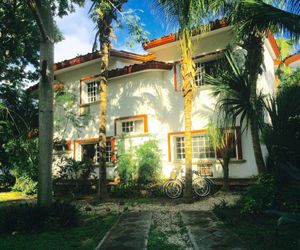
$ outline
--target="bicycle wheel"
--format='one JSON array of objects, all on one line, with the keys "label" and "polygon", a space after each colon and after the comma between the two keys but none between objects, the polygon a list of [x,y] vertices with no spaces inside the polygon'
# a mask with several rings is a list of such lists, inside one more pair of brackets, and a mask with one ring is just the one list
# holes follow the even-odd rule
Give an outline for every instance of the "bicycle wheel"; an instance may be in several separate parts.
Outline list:
[{"label": "bicycle wheel", "polygon": [[170,180],[164,185],[165,193],[169,198],[174,199],[179,198],[182,194],[183,190],[183,186],[182,185],[179,181],[175,180]]},{"label": "bicycle wheel", "polygon": [[209,195],[210,191],[210,186],[206,179],[200,177],[193,180],[193,189],[196,195],[198,195],[200,197],[204,197],[208,195]]},{"label": "bicycle wheel", "polygon": [[216,190],[215,189],[215,183],[212,181],[213,180],[207,177],[205,177],[205,179],[208,183],[210,187],[210,193],[208,194],[214,194]]}]

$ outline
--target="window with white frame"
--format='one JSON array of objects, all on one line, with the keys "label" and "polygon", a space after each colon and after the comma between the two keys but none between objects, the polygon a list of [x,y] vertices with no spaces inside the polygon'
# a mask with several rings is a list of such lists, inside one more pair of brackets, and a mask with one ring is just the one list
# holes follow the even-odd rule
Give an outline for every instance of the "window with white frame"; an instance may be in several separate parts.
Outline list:
[{"label": "window with white frame", "polygon": [[95,82],[91,82],[87,83],[87,91],[88,103],[91,103],[99,100],[99,94],[100,90],[99,85],[99,81],[93,81]]},{"label": "window with white frame", "polygon": [[[193,159],[203,159],[214,158],[216,157],[214,148],[213,147],[210,141],[209,136],[205,133],[202,134],[192,135],[192,155]],[[175,156],[177,160],[185,159],[185,140],[184,136],[176,136],[175,139]]]},{"label": "window with white frame", "polygon": [[[100,161],[100,150],[99,143],[95,143],[91,144],[85,144],[81,145],[82,147],[82,159],[88,159],[92,160],[95,163],[99,163]],[[107,138],[106,145],[106,161],[107,163],[111,163],[112,161],[112,151],[111,138]]]},{"label": "window with white frame", "polygon": [[135,123],[137,122],[133,121],[125,121],[121,123],[122,125],[122,133],[129,133],[134,132],[135,128]]},{"label": "window with white frame", "polygon": [[135,134],[144,133],[145,127],[145,119],[142,117],[140,118],[125,119],[123,120],[122,118],[118,120],[116,120],[116,133],[117,135],[128,134]]}]

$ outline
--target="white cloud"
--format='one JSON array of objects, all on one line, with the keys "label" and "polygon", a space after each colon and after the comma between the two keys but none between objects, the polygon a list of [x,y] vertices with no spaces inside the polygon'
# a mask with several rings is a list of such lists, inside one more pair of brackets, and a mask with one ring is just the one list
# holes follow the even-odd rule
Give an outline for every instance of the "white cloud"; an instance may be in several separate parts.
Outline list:
[{"label": "white cloud", "polygon": [[62,61],[66,59],[70,59],[77,56],[77,55],[81,55],[89,53],[92,51],[92,44],[88,41],[76,35],[65,35],[65,40],[55,45],[55,53],[54,51],[55,62],[57,62]]},{"label": "white cloud", "polygon": [[85,54],[91,52],[95,34],[94,27],[95,26],[91,20],[88,13],[89,5],[84,8],[77,7],[75,12],[69,15],[62,18],[55,18],[56,22],[59,28],[63,34],[65,39],[59,43],[55,44],[55,62],[61,61],[67,59],[69,59],[81,54]]}]

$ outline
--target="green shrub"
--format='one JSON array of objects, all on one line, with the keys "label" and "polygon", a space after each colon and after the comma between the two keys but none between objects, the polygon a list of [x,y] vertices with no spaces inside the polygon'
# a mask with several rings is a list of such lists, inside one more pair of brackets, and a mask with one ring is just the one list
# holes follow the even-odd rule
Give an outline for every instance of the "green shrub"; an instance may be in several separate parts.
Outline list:
[{"label": "green shrub", "polygon": [[79,215],[76,207],[70,204],[62,202],[55,202],[49,209],[32,204],[13,205],[6,207],[0,207],[0,234],[6,233],[19,232],[29,232],[35,230],[39,230],[46,226],[72,226],[77,224],[78,222]]},{"label": "green shrub", "polygon": [[17,178],[15,184],[12,189],[14,191],[18,192],[22,192],[28,195],[36,194],[37,192],[37,182],[32,180],[30,177],[26,176],[22,176],[22,177]]},{"label": "green shrub", "polygon": [[7,171],[2,171],[2,173],[0,169],[0,192],[1,190],[5,191],[10,190],[13,185],[14,185],[16,180],[14,176],[9,173],[11,172]]},{"label": "green shrub", "polygon": [[265,210],[276,207],[279,197],[279,192],[276,179],[273,175],[268,174],[268,175],[259,176],[256,185],[248,188],[242,195],[240,201],[239,199],[238,205],[241,209],[241,213],[248,214],[252,214],[261,213]]},{"label": "green shrub", "polygon": [[139,189],[136,184],[132,183],[120,183],[120,184],[113,187],[112,190],[112,196],[114,197],[123,198],[138,197],[140,194]]},{"label": "green shrub", "polygon": [[150,140],[139,146],[136,150],[137,163],[138,173],[138,182],[144,184],[153,183],[160,179],[161,171],[161,157],[158,146],[158,142],[154,140]]}]

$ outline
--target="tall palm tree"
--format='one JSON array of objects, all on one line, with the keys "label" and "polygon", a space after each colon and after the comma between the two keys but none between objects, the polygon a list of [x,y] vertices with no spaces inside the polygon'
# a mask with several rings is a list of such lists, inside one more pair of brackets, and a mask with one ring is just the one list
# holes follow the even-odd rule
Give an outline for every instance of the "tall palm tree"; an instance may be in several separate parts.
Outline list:
[{"label": "tall palm tree", "polygon": [[159,4],[165,9],[165,13],[176,20],[179,25],[179,30],[178,34],[180,42],[180,46],[182,55],[181,69],[182,81],[182,94],[184,98],[185,135],[185,159],[186,179],[185,192],[184,196],[187,201],[192,201],[192,137],[191,133],[192,121],[191,117],[192,111],[193,96],[196,88],[195,83],[195,64],[193,60],[192,45],[192,32],[200,23],[201,18],[207,16],[209,4],[209,1],[201,0],[158,0]]},{"label": "tall palm tree", "polygon": [[[240,2],[237,7],[237,11],[233,13],[232,19],[234,24],[236,25],[239,36],[243,39],[245,48],[247,50],[246,63],[245,67],[248,72],[250,85],[250,101],[254,114],[256,113],[257,87],[257,82],[259,74],[261,74],[263,69],[263,43],[269,29],[273,29],[275,30],[281,29],[294,38],[298,38],[300,31],[300,2],[292,0],[282,1],[276,1],[281,8],[275,7],[260,0],[245,0]],[[258,173],[264,173],[266,170],[260,145],[258,121],[257,116],[253,115],[250,120],[250,127],[252,138],[253,146]]]},{"label": "tall palm tree", "polygon": [[[229,1],[228,9],[231,23],[234,27],[239,42],[242,41],[242,47],[247,51],[245,63],[245,73],[247,76],[250,92],[248,97],[251,111],[248,118],[252,139],[254,153],[258,171],[259,174],[263,174],[266,170],[260,145],[259,130],[259,125],[257,105],[257,83],[258,77],[263,71],[263,62],[264,41],[266,36],[270,30],[283,32],[294,39],[298,39],[300,32],[300,21],[299,17],[300,11],[300,2],[296,0],[279,0],[275,1],[251,0]],[[225,1],[219,1],[223,6]]]},{"label": "tall palm tree", "polygon": [[[107,188],[106,169],[106,131],[107,97],[107,91],[108,69],[109,58],[111,46],[111,39],[113,32],[112,22],[117,19],[117,12],[121,10],[122,5],[128,1],[126,0],[114,0],[110,1],[104,0],[93,0],[93,4],[91,8],[92,12],[92,17],[97,24],[96,28],[97,28],[96,38],[100,45],[100,51],[97,53],[100,53],[100,93],[99,116],[99,148],[100,154],[99,165],[99,171],[98,196],[100,200],[105,200],[108,196]],[[93,51],[98,43],[96,39],[94,46]]]},{"label": "tall palm tree", "polygon": [[100,161],[99,176],[98,195],[100,200],[106,199],[108,196],[107,190],[106,167],[106,132],[107,94],[107,88],[108,70],[109,58],[111,47],[111,40],[114,35],[112,24],[114,21],[118,21],[118,14],[122,15],[122,20],[128,28],[134,42],[145,42],[148,40],[147,36],[147,32],[143,31],[142,28],[143,24],[140,23],[138,18],[135,14],[131,13],[127,16],[122,11],[122,6],[129,1],[127,0],[92,0],[93,3],[91,9],[92,13],[91,17],[97,24],[96,28],[97,30],[93,51],[95,51],[98,41],[100,45],[100,51],[98,52],[100,55],[100,96],[99,119],[99,135]]}]

